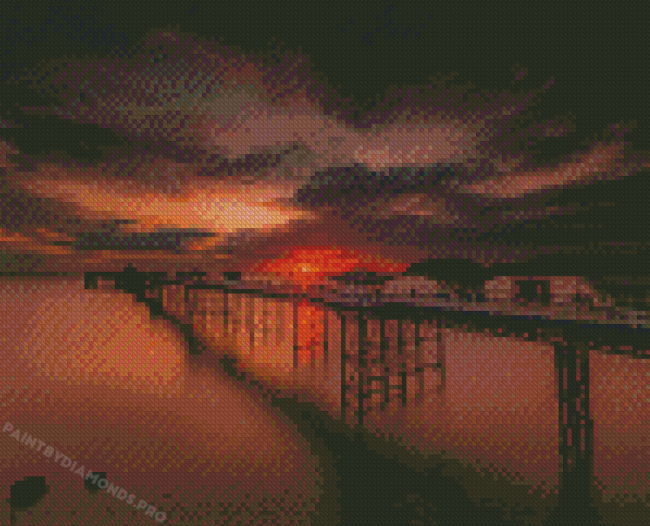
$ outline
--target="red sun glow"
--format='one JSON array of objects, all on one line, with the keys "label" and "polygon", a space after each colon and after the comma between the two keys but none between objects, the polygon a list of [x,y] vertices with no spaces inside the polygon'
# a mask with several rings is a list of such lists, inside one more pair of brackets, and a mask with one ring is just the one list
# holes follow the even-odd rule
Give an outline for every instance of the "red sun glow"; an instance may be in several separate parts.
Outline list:
[{"label": "red sun glow", "polygon": [[252,269],[254,273],[272,274],[295,281],[303,285],[308,285],[318,280],[318,278],[332,276],[362,268],[370,272],[389,273],[403,272],[408,268],[408,264],[397,262],[375,255],[371,255],[356,251],[333,247],[301,247],[288,252],[285,256],[277,259],[263,261]]}]

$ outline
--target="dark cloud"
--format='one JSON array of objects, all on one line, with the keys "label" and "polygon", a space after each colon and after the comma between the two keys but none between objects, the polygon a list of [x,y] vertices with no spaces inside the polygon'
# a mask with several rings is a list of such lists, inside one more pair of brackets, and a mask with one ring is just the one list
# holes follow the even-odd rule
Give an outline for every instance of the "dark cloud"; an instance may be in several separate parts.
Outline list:
[{"label": "dark cloud", "polygon": [[123,233],[115,229],[107,229],[103,231],[98,230],[78,234],[73,247],[78,250],[164,250],[179,252],[189,243],[199,238],[216,237],[216,233],[194,229],[157,229],[153,232],[133,233]]}]

